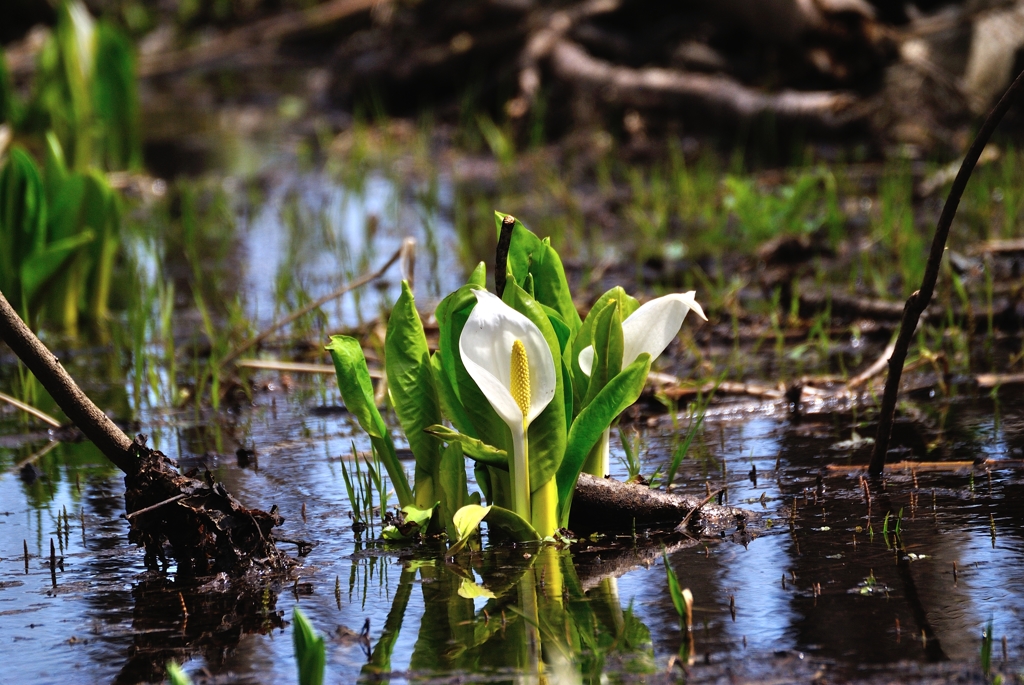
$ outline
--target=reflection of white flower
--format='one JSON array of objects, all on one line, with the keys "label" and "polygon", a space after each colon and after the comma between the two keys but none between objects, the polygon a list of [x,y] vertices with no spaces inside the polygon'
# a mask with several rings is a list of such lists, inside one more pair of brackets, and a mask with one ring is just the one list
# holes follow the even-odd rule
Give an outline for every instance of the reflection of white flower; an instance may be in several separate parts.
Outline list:
[{"label": "reflection of white flower", "polygon": [[[622,322],[623,338],[623,357],[620,367],[625,368],[645,352],[650,354],[652,362],[661,355],[677,334],[686,316],[691,310],[706,321],[707,317],[694,298],[695,290],[681,294],[670,294],[650,301],[642,305]],[[610,427],[604,433],[596,449],[596,454],[591,455],[584,467],[585,471],[599,477],[608,475],[610,467],[609,445]],[[594,347],[590,345],[581,351],[578,358],[579,365],[584,374],[591,376],[594,358]]]},{"label": "reflection of white flower", "polygon": [[540,329],[524,315],[511,308],[494,295],[484,290],[473,290],[477,302],[464,326],[459,342],[460,354],[467,371],[496,412],[508,426],[512,434],[514,455],[510,468],[513,481],[515,511],[528,520],[530,516],[530,493],[527,432],[529,426],[553,399],[556,388],[554,358]]},{"label": "reflection of white flower", "polygon": [[[643,353],[650,353],[652,362],[662,353],[676,336],[687,314],[692,310],[706,322],[707,318],[701,307],[694,299],[695,291],[680,294],[670,294],[650,301],[642,305],[623,321],[623,358],[621,364],[623,369],[633,362]],[[580,367],[588,377],[591,373],[594,356],[594,346],[589,346],[580,352],[578,360]]]}]

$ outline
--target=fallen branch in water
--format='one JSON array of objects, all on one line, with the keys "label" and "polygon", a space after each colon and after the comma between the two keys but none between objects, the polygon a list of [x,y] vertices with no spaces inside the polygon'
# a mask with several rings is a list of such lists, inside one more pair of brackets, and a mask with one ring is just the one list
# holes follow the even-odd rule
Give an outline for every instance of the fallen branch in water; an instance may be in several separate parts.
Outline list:
[{"label": "fallen branch in water", "polygon": [[928,307],[936,284],[948,234],[960,200],[970,176],[994,130],[1024,86],[1024,72],[1020,73],[989,114],[968,151],[953,184],[939,219],[931,247],[920,289],[914,292],[906,302],[894,351],[888,362],[889,366],[880,412],[875,444],[868,472],[873,476],[879,476],[883,471],[894,419],[901,376],[911,340],[916,329],[921,315]]},{"label": "fallen branch in water", "polygon": [[699,525],[704,528],[722,530],[737,523],[737,519],[745,521],[754,514],[742,509],[709,503],[707,499],[655,490],[644,485],[594,477],[584,473],[578,480],[572,502],[570,528],[575,532],[627,530],[658,525],[678,526],[682,521],[689,522],[694,512],[699,511]]},{"label": "fallen branch in water", "polygon": [[201,574],[213,571],[243,573],[253,568],[281,569],[289,563],[287,557],[276,549],[270,532],[284,520],[276,514],[244,507],[228,493],[222,484],[178,474],[173,462],[160,452],[146,448],[144,435],[131,440],[89,399],[62,366],[59,359],[32,333],[0,292],[0,337],[22,361],[71,420],[125,476],[125,504],[130,523],[129,540],[146,548],[147,564],[164,558],[164,543],[169,544],[181,575]]}]

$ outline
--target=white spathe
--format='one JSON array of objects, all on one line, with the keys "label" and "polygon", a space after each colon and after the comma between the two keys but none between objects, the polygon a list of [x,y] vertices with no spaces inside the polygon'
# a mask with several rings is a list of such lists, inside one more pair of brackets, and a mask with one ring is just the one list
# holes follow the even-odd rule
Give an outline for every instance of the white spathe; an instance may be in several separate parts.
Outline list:
[{"label": "white spathe", "polygon": [[[649,353],[652,361],[662,354],[667,347],[676,336],[687,314],[692,311],[706,322],[707,318],[701,307],[694,299],[695,290],[680,294],[672,294],[657,298],[645,303],[623,321],[623,358],[621,363],[622,369],[631,364],[643,353]],[[578,360],[581,369],[587,376],[591,375],[594,356],[594,346],[589,346],[580,352]]]},{"label": "white spathe", "polygon": [[[473,290],[477,303],[466,322],[459,340],[460,354],[467,371],[496,412],[510,429],[513,445],[513,458],[510,463],[515,511],[527,520],[531,518],[528,449],[528,427],[553,400],[556,389],[555,365],[551,351],[540,329],[524,315],[509,306],[496,296],[484,290]],[[525,347],[530,389],[529,407],[525,415],[512,394],[512,348],[517,339]]]},{"label": "white spathe", "polygon": [[[542,333],[534,323],[491,293],[483,290],[474,290],[477,301],[460,335],[460,354],[468,372],[497,413],[514,430],[527,427],[550,403],[555,393],[555,369],[552,354]],[[525,418],[511,391],[511,360],[513,343],[518,339],[524,344],[528,362],[530,385],[530,404],[528,413]]]}]

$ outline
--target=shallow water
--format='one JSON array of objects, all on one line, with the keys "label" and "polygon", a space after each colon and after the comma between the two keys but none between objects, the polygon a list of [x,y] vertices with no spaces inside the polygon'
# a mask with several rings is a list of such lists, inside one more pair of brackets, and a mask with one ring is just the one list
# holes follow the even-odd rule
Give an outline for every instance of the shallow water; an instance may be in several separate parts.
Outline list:
[{"label": "shallow water", "polygon": [[[6,667],[33,682],[138,682],[158,679],[167,658],[187,659],[186,669],[198,678],[210,672],[213,682],[295,682],[290,635],[282,620],[296,602],[324,634],[344,626],[358,633],[369,619],[368,644],[352,638],[329,641],[328,682],[350,682],[376,671],[392,673],[394,682],[457,674],[466,681],[503,681],[547,661],[546,672],[560,682],[590,681],[599,671],[593,649],[553,631],[532,631],[541,648],[534,660],[524,650],[532,624],[522,618],[524,596],[538,602],[540,613],[560,611],[557,625],[607,636],[603,665],[613,676],[662,669],[684,644],[660,562],[625,570],[618,557],[633,553],[628,536],[621,552],[579,553],[575,570],[566,551],[560,561],[523,559],[524,551],[503,549],[474,557],[474,568],[454,569],[427,545],[389,546],[356,538],[351,529],[339,458],[365,445],[345,415],[277,390],[258,394],[253,406],[195,421],[163,416],[152,443],[185,465],[205,465],[247,504],[268,508],[275,503],[286,519],[280,535],[314,542],[295,581],[274,584],[263,594],[240,599],[229,585],[204,592],[175,585],[173,566],[166,575],[145,570],[141,552],[127,543],[120,478],[102,465],[88,444],[60,445],[37,461],[42,475],[31,485],[14,472],[0,478],[4,509],[0,524],[0,631],[7,636]],[[680,547],[668,555],[681,581],[695,596],[693,675],[724,664],[750,675],[770,672],[798,652],[847,678],[872,665],[947,660],[977,665],[982,627],[993,620],[998,664],[1005,635],[1010,661],[1020,661],[1024,605],[1024,554],[1019,467],[979,467],[953,472],[892,476],[873,495],[870,517],[857,476],[829,473],[824,466],[845,460],[830,447],[842,431],[843,418],[813,415],[797,421],[750,406],[725,418],[710,418],[698,456],[684,461],[680,480],[684,493],[728,483],[730,503],[763,512],[764,522],[742,544],[733,536]],[[953,407],[946,431],[998,438],[1009,458],[1024,444],[1019,427],[1020,407],[1003,407],[999,426],[981,412]],[[646,432],[645,472],[651,473],[670,448],[674,434],[666,417]],[[493,600],[460,598],[464,577],[499,591]],[[240,468],[233,453],[237,445],[257,447],[258,467]],[[36,439],[17,449],[0,449],[4,465],[46,442]],[[549,598],[552,564],[561,565],[564,590]],[[63,559],[53,587],[49,563],[50,539]],[[899,552],[894,517],[902,509]],[[882,533],[886,512],[891,512],[888,541]],[[30,554],[26,574],[23,540]],[[5,434],[18,427],[8,418]]]},{"label": "shallow water", "polygon": [[[944,472],[893,473],[872,489],[870,507],[857,474],[827,468],[866,461],[870,447],[849,448],[853,431],[870,436],[875,428],[847,407],[816,407],[799,417],[777,402],[716,402],[676,479],[676,489],[700,495],[726,485],[728,502],[761,514],[748,530],[700,540],[622,536],[582,542],[565,551],[494,547],[457,567],[430,545],[388,545],[354,533],[340,463],[370,446],[342,408],[333,378],[256,372],[254,396],[217,412],[172,404],[164,394],[131,392],[130,354],[98,348],[61,356],[90,393],[119,416],[134,416],[152,444],[188,468],[210,469],[245,504],[266,509],[276,504],[286,520],[280,536],[314,543],[294,578],[253,589],[210,577],[202,587],[178,582],[173,569],[146,570],[141,551],[128,544],[121,479],[88,443],[57,444],[26,471],[15,466],[49,444],[47,436],[4,407],[0,418],[0,623],[6,671],[33,683],[156,682],[169,659],[181,660],[196,682],[285,683],[297,681],[287,620],[297,604],[328,639],[328,683],[383,679],[398,682],[570,682],[630,681],[684,665],[696,681],[737,676],[808,680],[821,670],[840,679],[897,673],[903,661],[927,664],[949,660],[977,676],[982,628],[993,620],[995,664],[1001,668],[1004,636],[1010,670],[1024,662],[1024,502],[1019,460],[1024,456],[1024,405],[1007,397],[920,401],[917,419],[898,422],[893,444],[901,459],[924,461],[991,459],[997,463]],[[236,298],[255,330],[388,258],[407,234],[418,238],[417,297],[426,304],[461,284],[466,271],[452,224],[452,190],[442,178],[426,204],[384,174],[370,174],[355,188],[324,173],[285,166],[265,173],[261,192],[238,202],[221,300]],[[395,266],[380,284],[324,308],[325,318],[305,334],[315,348],[326,331],[371,321],[397,297],[399,270]],[[664,471],[689,424],[684,415],[647,417],[639,424],[643,475]],[[681,582],[696,598],[691,647],[670,601],[660,553],[662,543]],[[178,342],[195,337],[197,313],[187,300],[174,311]],[[154,359],[155,377],[185,382],[190,371]],[[148,265],[153,277],[186,269],[170,255]],[[626,477],[622,447],[613,436],[613,476]],[[237,448],[255,449],[257,460],[243,466],[235,456]]]}]

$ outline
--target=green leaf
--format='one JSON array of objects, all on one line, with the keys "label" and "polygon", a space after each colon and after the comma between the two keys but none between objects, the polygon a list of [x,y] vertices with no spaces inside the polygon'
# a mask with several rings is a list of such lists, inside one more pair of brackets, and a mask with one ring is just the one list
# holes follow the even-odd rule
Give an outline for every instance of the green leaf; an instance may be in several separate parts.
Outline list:
[{"label": "green leaf", "polygon": [[88,230],[79,234],[55,241],[47,245],[42,251],[34,253],[26,258],[21,265],[21,285],[24,296],[27,301],[32,301],[40,288],[60,270],[80,249],[94,240],[94,233]]},{"label": "green leaf", "polygon": [[21,103],[13,86],[7,66],[2,46],[0,46],[0,123],[10,123],[12,128],[16,128],[19,123],[21,112]]},{"label": "green leaf", "polygon": [[480,288],[486,288],[486,264],[480,261],[471,274],[467,282],[467,285],[474,285]]},{"label": "green leaf", "polygon": [[427,506],[435,501],[436,479],[441,457],[440,443],[424,433],[424,428],[441,423],[442,419],[437,393],[435,389],[428,346],[421,320],[415,306],[414,296],[407,282],[403,281],[401,294],[392,311],[389,319],[385,341],[385,369],[392,401],[398,419],[405,433],[415,460],[414,495],[418,506]]},{"label": "green leaf", "polygon": [[[517,219],[514,225],[508,258],[508,264],[516,283],[523,287],[528,273],[533,275],[536,299],[558,312],[565,324],[574,332],[579,330],[581,322],[570,292],[562,263],[558,254],[550,245],[547,239],[541,240],[531,232]],[[495,211],[496,229],[500,232],[501,223],[506,215]]]},{"label": "green leaf", "polygon": [[490,511],[491,506],[483,506],[475,504],[469,504],[456,511],[453,517],[453,522],[457,535],[457,541],[447,551],[446,556],[453,556],[461,550],[478,529],[480,524]]},{"label": "green leaf", "polygon": [[476,435],[473,426],[452,384],[452,380],[444,370],[442,356],[438,351],[431,356],[431,369],[442,415],[448,418],[459,432],[469,435]]},{"label": "green leaf", "polygon": [[503,450],[498,449],[484,443],[478,439],[462,434],[443,425],[437,424],[424,429],[426,434],[451,445],[459,444],[463,454],[477,462],[508,471],[508,454]]},{"label": "green leaf", "polygon": [[440,506],[440,517],[449,539],[454,540],[458,538],[458,533],[454,524],[454,514],[462,507],[469,503],[469,496],[462,445],[457,442],[453,442],[442,452],[439,470]]},{"label": "green leaf", "polygon": [[540,541],[541,537],[529,522],[511,510],[498,506],[491,506],[484,520],[490,525],[500,530],[514,542],[527,542]]},{"label": "green leaf", "polygon": [[594,326],[601,313],[610,302],[617,301],[619,308],[619,315],[623,321],[639,307],[638,301],[627,294],[621,286],[616,286],[605,293],[595,302],[572,342],[571,349],[567,356],[567,363],[572,373],[575,407],[577,413],[583,408],[583,404],[590,381],[579,367],[579,356],[582,350],[594,343]]},{"label": "green leaf", "polygon": [[346,407],[367,434],[386,468],[393,484],[400,506],[406,506],[413,503],[413,498],[404,469],[398,459],[391,436],[374,402],[374,392],[363,352],[358,341],[348,336],[333,336],[326,349],[331,353],[341,394]]},{"label": "green leaf", "polygon": [[317,635],[308,620],[297,606],[293,612],[293,644],[298,671],[299,685],[323,685],[326,656],[325,644],[323,637]]},{"label": "green leaf", "polygon": [[178,664],[173,661],[168,661],[166,668],[168,679],[170,685],[192,685],[192,681]]},{"label": "green leaf", "polygon": [[495,505],[485,506],[471,504],[463,507],[457,511],[454,517],[454,524],[459,536],[458,541],[447,551],[447,556],[453,556],[462,549],[474,533],[478,530],[480,523],[486,520],[489,525],[501,531],[512,540],[516,542],[526,542],[539,541],[541,538],[531,524],[513,511]]},{"label": "green leaf", "polygon": [[473,291],[477,286],[468,284],[447,297],[439,304],[436,315],[439,327],[439,354],[441,358],[440,368],[447,376],[454,392],[465,412],[465,416],[472,428],[472,434],[464,426],[460,428],[461,432],[472,435],[497,448],[507,450],[511,444],[511,436],[508,427],[497,414],[466,370],[460,354],[459,339],[470,313],[477,302]]},{"label": "green leaf", "polygon": [[650,368],[650,354],[643,353],[605,386],[573,422],[569,432],[565,454],[557,474],[558,497],[561,527],[567,525],[573,491],[589,452],[618,415],[637,400],[643,390]]},{"label": "green leaf", "polygon": [[[567,432],[564,402],[555,401],[551,402],[529,426],[529,465],[531,489],[536,490],[550,479],[559,468],[566,446]],[[558,341],[547,315],[539,303],[515,283],[510,281],[506,286],[503,298],[506,303],[536,324],[547,342],[554,360],[562,358]],[[555,398],[563,398],[564,389],[561,364],[555,364]]]},{"label": "green leaf", "polygon": [[621,312],[617,301],[612,299],[599,313],[593,327],[593,339],[594,357],[588,389],[580,409],[585,408],[607,384],[610,380],[620,373],[623,357],[624,343]]},{"label": "green leaf", "polygon": [[677,577],[667,557],[667,553],[663,549],[663,561],[666,571],[669,593],[674,607],[681,619],[685,616],[686,610],[685,603]]}]

